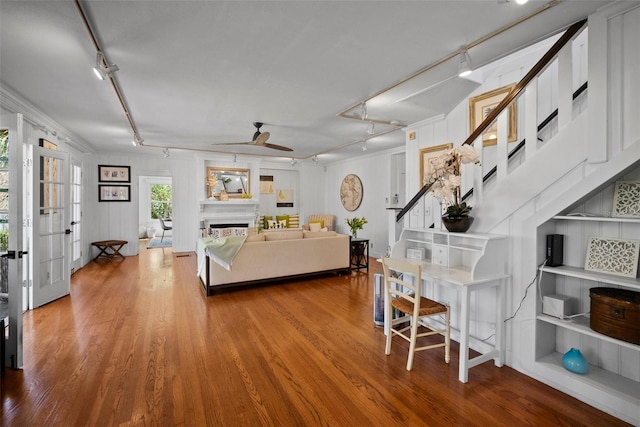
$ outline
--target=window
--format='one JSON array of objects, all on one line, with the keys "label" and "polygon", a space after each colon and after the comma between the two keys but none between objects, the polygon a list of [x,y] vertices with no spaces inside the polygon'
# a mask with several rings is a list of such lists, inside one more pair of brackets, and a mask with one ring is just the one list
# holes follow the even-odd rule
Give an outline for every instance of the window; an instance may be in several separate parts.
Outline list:
[{"label": "window", "polygon": [[172,217],[172,206],[171,202],[172,198],[172,189],[171,185],[165,184],[151,184],[151,219],[168,218]]}]

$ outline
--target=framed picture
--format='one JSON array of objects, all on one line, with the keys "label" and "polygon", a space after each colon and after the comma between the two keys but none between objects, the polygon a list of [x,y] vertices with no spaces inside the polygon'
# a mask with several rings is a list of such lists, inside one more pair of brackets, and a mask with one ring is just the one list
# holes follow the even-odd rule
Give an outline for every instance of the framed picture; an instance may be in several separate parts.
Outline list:
[{"label": "framed picture", "polygon": [[453,143],[448,143],[420,149],[420,155],[419,159],[420,163],[419,172],[419,187],[421,188],[425,185],[424,178],[424,174],[429,161],[433,158],[437,157],[445,151],[449,150],[453,148]]},{"label": "framed picture", "polygon": [[99,165],[99,182],[114,182],[131,183],[130,166]]},{"label": "framed picture", "polygon": [[[473,132],[482,122],[498,105],[515,86],[515,84],[511,84],[482,94],[469,99],[469,110],[470,132]],[[515,101],[508,106],[508,142],[513,142],[517,140],[517,107]],[[483,146],[493,145],[497,144],[497,120],[482,134]]]},{"label": "framed picture", "polygon": [[273,194],[274,192],[274,176],[260,175],[260,194]]},{"label": "framed picture", "polygon": [[130,185],[123,185],[119,186],[115,185],[99,185],[99,202],[130,202]]},{"label": "framed picture", "polygon": [[340,187],[340,197],[342,205],[346,210],[351,212],[357,210],[363,199],[363,187],[361,179],[356,174],[347,174],[343,180]]},{"label": "framed picture", "polygon": [[640,181],[616,181],[615,188],[612,217],[640,218]]},{"label": "framed picture", "polygon": [[636,278],[638,266],[638,259],[640,251],[640,240],[596,237],[591,237],[588,245],[585,264],[585,270],[605,273],[632,278]]},{"label": "framed picture", "polygon": [[278,189],[277,192],[277,198],[276,207],[294,207],[294,194],[292,189]]}]

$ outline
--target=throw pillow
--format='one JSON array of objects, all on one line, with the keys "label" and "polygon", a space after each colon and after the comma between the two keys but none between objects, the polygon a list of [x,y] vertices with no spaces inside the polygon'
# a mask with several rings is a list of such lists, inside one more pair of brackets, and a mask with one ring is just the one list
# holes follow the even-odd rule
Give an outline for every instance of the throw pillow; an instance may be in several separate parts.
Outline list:
[{"label": "throw pillow", "polygon": [[289,222],[288,224],[289,228],[299,228],[299,214],[292,214],[290,215],[289,216]]},{"label": "throw pillow", "polygon": [[268,229],[269,227],[268,221],[271,220],[273,220],[273,216],[264,216],[263,221],[264,219],[263,228]]},{"label": "throw pillow", "polygon": [[277,228],[280,229],[288,228],[287,225],[287,221],[285,220],[278,220]]},{"label": "throw pillow", "polygon": [[320,228],[324,228],[324,220],[320,220],[318,221],[309,221],[309,223],[310,225],[316,223],[320,225]]},{"label": "throw pillow", "polygon": [[280,215],[275,217],[278,222],[280,222],[284,220],[286,222],[286,226],[288,229],[289,225],[289,215]]},{"label": "throw pillow", "polygon": [[321,224],[318,222],[314,222],[309,224],[310,228],[310,231],[315,232],[317,232],[321,230]]},{"label": "throw pillow", "polygon": [[276,229],[277,227],[277,221],[273,220],[267,220],[267,229]]}]

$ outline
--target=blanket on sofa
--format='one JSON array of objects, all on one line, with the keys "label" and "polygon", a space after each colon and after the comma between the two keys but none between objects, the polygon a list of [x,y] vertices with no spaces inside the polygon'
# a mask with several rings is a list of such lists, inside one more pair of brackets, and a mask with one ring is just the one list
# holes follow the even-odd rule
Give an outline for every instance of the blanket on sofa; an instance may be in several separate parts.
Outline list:
[{"label": "blanket on sofa", "polygon": [[205,253],[217,263],[228,271],[231,271],[232,262],[248,236],[228,236],[230,237],[218,238],[214,238],[206,239],[205,246]]}]

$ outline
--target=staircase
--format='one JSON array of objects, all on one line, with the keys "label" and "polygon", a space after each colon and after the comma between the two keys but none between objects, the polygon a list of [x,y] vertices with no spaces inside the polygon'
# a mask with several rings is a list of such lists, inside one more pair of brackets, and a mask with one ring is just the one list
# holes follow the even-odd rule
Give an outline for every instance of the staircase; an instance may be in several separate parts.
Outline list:
[{"label": "staircase", "polygon": [[[618,392],[589,377],[582,381],[541,362],[548,342],[541,338],[548,332],[560,352],[564,346],[586,346],[594,364],[613,373],[640,390],[640,348],[625,349],[595,345],[581,334],[573,335],[561,328],[550,328],[536,319],[541,307],[535,286],[538,269],[545,257],[543,238],[555,216],[596,200],[600,208],[610,202],[612,184],[623,179],[640,180],[640,65],[640,54],[636,53],[640,37],[640,6],[622,2],[589,17],[587,52],[575,53],[581,49],[572,43],[585,27],[585,22],[577,23],[566,31],[554,46],[464,143],[474,145],[489,176],[485,177],[478,166],[463,170],[463,187],[475,220],[470,232],[503,234],[509,237],[508,263],[510,278],[507,295],[507,351],[506,364],[526,374],[635,425],[640,425],[637,391]],[[393,219],[399,228],[440,228],[439,206],[424,186]],[[489,320],[495,308],[488,297],[475,303],[479,310],[472,314],[472,329],[477,337],[491,337],[492,331]],[[539,79],[554,79],[552,86],[558,90],[552,95],[558,110],[554,118],[538,117]],[[509,151],[507,104],[518,101],[519,135],[525,137],[517,152]],[[605,223],[600,233],[640,238],[640,230]],[[581,62],[588,54],[587,74],[581,82],[588,80],[588,90],[574,95],[573,89]],[[497,120],[498,146],[482,147],[482,132]],[[444,295],[455,311],[459,302],[454,295]],[[407,154],[408,163],[417,161],[408,143]],[[587,238],[584,233],[569,237],[574,240]],[[588,296],[580,301],[582,307],[589,305]],[[553,75],[545,74],[552,63]],[[414,171],[407,163],[407,176]],[[583,289],[589,287],[589,283],[580,283]],[[390,242],[396,242],[391,231]]]}]

